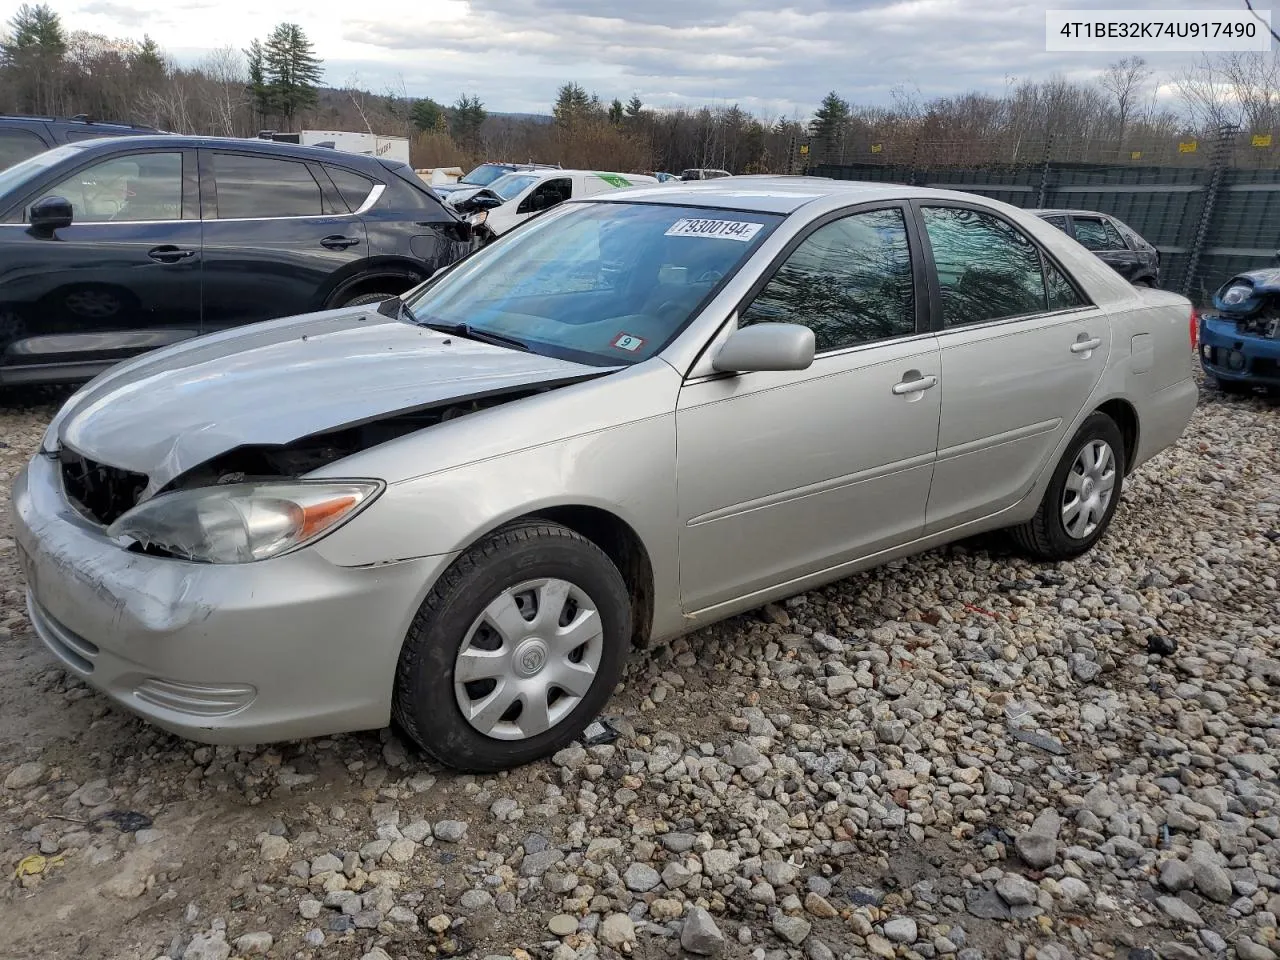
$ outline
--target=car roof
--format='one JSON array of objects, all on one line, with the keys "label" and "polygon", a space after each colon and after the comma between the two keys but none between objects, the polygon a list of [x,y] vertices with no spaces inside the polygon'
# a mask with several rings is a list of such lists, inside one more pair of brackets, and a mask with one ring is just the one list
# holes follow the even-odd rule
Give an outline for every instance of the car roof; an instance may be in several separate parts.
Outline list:
[{"label": "car roof", "polygon": [[986,203],[1004,209],[1006,204],[962,192],[880,182],[835,180],[821,177],[766,175],[740,175],[710,180],[687,181],[655,187],[644,187],[627,190],[619,195],[604,194],[589,199],[598,202],[634,202],[730,209],[760,213],[789,214],[808,204],[830,199],[841,199],[849,204],[904,199],[931,199]]},{"label": "car roof", "polygon": [[1099,211],[1070,208],[1036,208],[1027,211],[1038,216],[1049,215],[1083,215],[1105,217],[1115,219],[1113,215],[1104,213]]},{"label": "car roof", "polygon": [[134,150],[154,147],[167,149],[186,148],[234,149],[271,154],[279,154],[301,159],[310,159],[318,162],[345,163],[355,166],[384,165],[380,158],[338,150],[333,148],[286,143],[258,138],[238,138],[165,134],[102,137],[91,140],[79,141],[74,145],[87,152],[111,152],[116,144]]},{"label": "car roof", "polygon": [[642,177],[648,180],[656,180],[657,178],[647,174],[627,173],[589,169],[564,169],[556,167],[551,168],[519,169],[510,171],[509,175],[529,176],[539,179],[575,174],[640,178]]}]

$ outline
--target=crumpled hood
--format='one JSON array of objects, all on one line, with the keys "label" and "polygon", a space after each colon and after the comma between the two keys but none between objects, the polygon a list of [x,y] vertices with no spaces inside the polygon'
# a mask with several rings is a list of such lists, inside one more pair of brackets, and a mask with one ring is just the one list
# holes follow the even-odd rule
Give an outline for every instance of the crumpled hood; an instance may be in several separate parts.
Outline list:
[{"label": "crumpled hood", "polygon": [[1229,316],[1246,316],[1255,312],[1271,298],[1280,295],[1280,268],[1267,268],[1238,274],[1221,286],[1213,297],[1213,306],[1222,313]]},{"label": "crumpled hood", "polygon": [[380,314],[371,307],[356,307],[266,322],[207,336],[126,362],[108,371],[69,400],[55,420],[58,440],[86,458],[149,476],[146,498],[191,468],[238,446],[285,444],[307,436],[417,408],[506,389],[571,380],[601,373],[601,369],[443,334]]}]

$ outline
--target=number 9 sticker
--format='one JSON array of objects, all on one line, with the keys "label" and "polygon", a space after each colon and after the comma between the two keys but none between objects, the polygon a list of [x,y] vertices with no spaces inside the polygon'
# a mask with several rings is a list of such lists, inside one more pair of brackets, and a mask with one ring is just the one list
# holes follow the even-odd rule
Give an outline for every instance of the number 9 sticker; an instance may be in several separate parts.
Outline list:
[{"label": "number 9 sticker", "polygon": [[646,341],[642,338],[624,333],[618,336],[612,343],[613,347],[629,352],[635,352],[639,350]]}]

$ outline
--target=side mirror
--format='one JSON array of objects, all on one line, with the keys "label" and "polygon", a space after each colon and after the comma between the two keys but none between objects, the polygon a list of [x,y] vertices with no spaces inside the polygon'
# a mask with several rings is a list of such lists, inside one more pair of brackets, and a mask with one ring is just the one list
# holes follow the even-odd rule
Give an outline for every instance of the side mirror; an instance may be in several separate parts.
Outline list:
[{"label": "side mirror", "polygon": [[72,204],[64,198],[55,196],[42,198],[30,208],[30,226],[34,231],[48,234],[58,229],[70,226],[73,219],[73,211]]},{"label": "side mirror", "polygon": [[732,333],[713,358],[712,367],[718,372],[743,372],[805,370],[812,364],[815,354],[815,338],[812,329],[799,324],[771,322],[756,324],[741,328]]}]

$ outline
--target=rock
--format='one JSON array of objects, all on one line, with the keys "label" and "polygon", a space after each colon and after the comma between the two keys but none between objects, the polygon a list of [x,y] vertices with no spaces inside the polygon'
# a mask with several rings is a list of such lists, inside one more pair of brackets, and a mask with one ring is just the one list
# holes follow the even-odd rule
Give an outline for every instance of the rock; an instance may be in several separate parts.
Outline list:
[{"label": "rock", "polygon": [[39,762],[27,762],[19,765],[10,772],[5,779],[4,784],[5,789],[16,790],[26,789],[40,782],[43,778],[47,769],[46,765]]},{"label": "rock", "polygon": [[291,849],[291,843],[283,837],[268,834],[261,839],[259,846],[259,855],[262,860],[270,862],[283,861],[289,857]]},{"label": "rock", "polygon": [[379,947],[373,947],[372,949],[361,956],[360,960],[391,960],[391,956]]},{"label": "rock", "polygon": [[451,928],[452,924],[452,918],[446,914],[438,914],[432,916],[427,922],[428,929],[433,933],[438,935],[443,934]]},{"label": "rock", "polygon": [[402,838],[392,842],[389,847],[387,854],[394,862],[403,864],[409,862],[413,857],[417,849],[417,844],[406,838]]},{"label": "rock", "polygon": [[1079,906],[1087,904],[1091,899],[1091,891],[1085,882],[1075,877],[1068,876],[1058,881],[1058,885],[1062,899],[1070,906]]},{"label": "rock", "polygon": [[1231,879],[1225,870],[1215,864],[1204,861],[1196,861],[1191,866],[1191,871],[1196,889],[1207,898],[1218,903],[1226,903],[1233,899],[1234,895]]},{"label": "rock", "polygon": [[682,864],[674,860],[667,863],[661,874],[662,882],[671,890],[676,890],[688,884],[693,877],[693,873]]},{"label": "rock", "polygon": [[891,941],[907,944],[914,943],[918,937],[918,930],[916,920],[909,918],[895,918],[883,923],[884,935]]},{"label": "rock", "polygon": [[709,913],[701,907],[693,906],[688,909],[681,931],[680,942],[682,948],[692,954],[714,957],[719,956],[725,946],[725,938]]},{"label": "rock", "polygon": [[1054,809],[1046,809],[1038,815],[1029,830],[1015,838],[1015,848],[1022,859],[1033,868],[1042,870],[1051,865],[1056,860],[1058,845],[1057,838],[1059,834],[1062,820]]},{"label": "rock", "polygon": [[622,949],[624,945],[634,943],[635,939],[635,932],[634,923],[628,915],[621,913],[612,913],[604,919],[599,928],[599,937],[605,944],[618,950]]},{"label": "rock", "polygon": [[812,915],[821,919],[831,919],[838,916],[838,911],[822,896],[814,892],[810,891],[804,899],[805,910]]},{"label": "rock", "polygon": [[264,955],[269,952],[274,942],[272,934],[265,932],[249,932],[235,939],[235,949],[238,954],[247,956],[256,955]]},{"label": "rock", "polygon": [[326,873],[336,873],[341,872],[343,867],[341,859],[332,854],[324,854],[312,860],[310,866],[310,875],[314,876]]},{"label": "rock", "polygon": [[720,849],[711,849],[703,853],[701,857],[704,871],[709,876],[714,879],[723,877],[736,871],[740,861],[739,856],[735,853]]},{"label": "rock", "polygon": [[433,830],[434,837],[443,842],[454,843],[460,842],[466,834],[468,827],[467,822],[455,820],[444,820],[435,824]]},{"label": "rock", "polygon": [[1093,814],[1101,820],[1107,820],[1118,811],[1118,806],[1111,798],[1104,784],[1099,783],[1084,795],[1083,808]]},{"label": "rock", "polygon": [[182,955],[184,960],[227,960],[231,953],[231,947],[226,941],[224,935],[220,930],[209,934],[198,934],[194,936],[185,948]]},{"label": "rock", "polygon": [[775,933],[784,940],[794,946],[800,945],[811,932],[811,923],[799,916],[790,916],[780,911],[773,916],[772,926]]},{"label": "rock", "polygon": [[1038,890],[1037,886],[1025,878],[1015,874],[1005,874],[996,883],[996,891],[1004,901],[1013,907],[1035,903],[1038,895]]},{"label": "rock", "polygon": [[564,860],[564,853],[555,847],[538,853],[526,855],[521,862],[520,871],[521,876],[528,877],[540,877],[552,868]]},{"label": "rock", "polygon": [[1157,899],[1157,905],[1169,916],[1173,919],[1188,926],[1199,928],[1204,926],[1203,922],[1198,913],[1193,908],[1177,897],[1169,896],[1162,896]]},{"label": "rock", "polygon": [[631,863],[623,874],[624,883],[629,890],[640,893],[647,892],[658,886],[661,882],[661,878],[657,870],[647,864],[639,863]]},{"label": "rock", "polygon": [[879,957],[883,960],[894,960],[896,954],[894,944],[887,939],[879,934],[871,933],[865,937],[867,947],[873,956]]},{"label": "rock", "polygon": [[1194,876],[1190,867],[1182,861],[1177,859],[1168,859],[1161,864],[1158,883],[1165,889],[1174,892],[1190,889],[1194,883]]},{"label": "rock", "polygon": [[974,916],[983,919],[990,919],[1009,920],[1013,918],[1009,906],[1000,894],[990,887],[971,888],[965,892],[965,906],[967,911]]},{"label": "rock", "polygon": [[1256,942],[1247,936],[1242,936],[1235,941],[1236,954],[1239,960],[1276,960],[1276,953],[1269,948]]},{"label": "rock", "polygon": [[319,917],[322,909],[322,904],[317,900],[308,897],[300,901],[299,906],[299,912],[302,917],[307,920],[313,920]]},{"label": "rock", "polygon": [[494,902],[492,894],[485,890],[471,889],[463,893],[458,903],[463,912],[472,914],[492,906]]},{"label": "rock", "polygon": [[578,921],[575,917],[565,914],[560,914],[552,917],[548,923],[548,928],[552,934],[558,937],[565,937],[577,932],[578,928]]},{"label": "rock", "polygon": [[401,828],[401,833],[403,838],[417,844],[423,843],[427,838],[433,834],[433,830],[432,826],[428,821],[419,819]]}]

